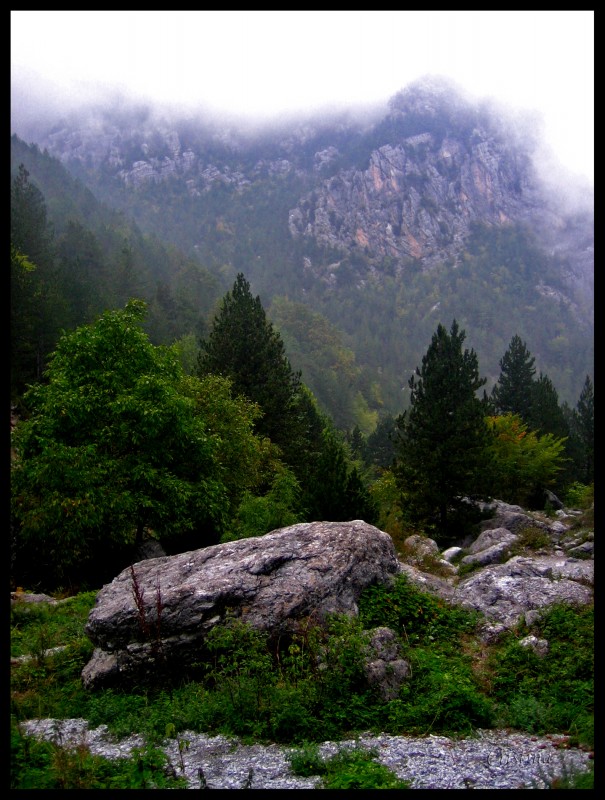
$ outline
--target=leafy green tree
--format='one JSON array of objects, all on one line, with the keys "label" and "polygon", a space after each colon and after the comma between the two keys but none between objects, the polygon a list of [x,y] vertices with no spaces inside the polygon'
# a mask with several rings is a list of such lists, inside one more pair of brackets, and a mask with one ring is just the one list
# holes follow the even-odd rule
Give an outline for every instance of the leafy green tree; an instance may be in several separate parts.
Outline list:
[{"label": "leafy green tree", "polygon": [[221,538],[221,542],[262,535],[277,529],[292,525],[303,520],[300,510],[301,491],[299,483],[291,470],[282,465],[275,471],[271,485],[266,494],[258,495],[248,492],[244,494],[236,515],[229,528]]},{"label": "leafy green tree", "polygon": [[410,379],[411,399],[410,408],[397,419],[398,435],[395,472],[400,489],[404,495],[404,510],[411,522],[421,524],[433,530],[436,537],[445,540],[462,535],[461,522],[468,508],[463,496],[483,494],[489,464],[487,455],[488,433],[484,420],[486,404],[475,394],[487,381],[479,376],[478,363],[474,350],[462,350],[465,334],[454,319],[449,333],[440,323],[423,360],[422,365]]},{"label": "leafy green tree", "polygon": [[564,439],[557,439],[551,432],[540,436],[534,431],[529,431],[527,425],[519,415],[508,412],[503,415],[487,418],[487,423],[492,433],[492,440],[489,448],[492,464],[492,475],[494,494],[506,502],[528,506],[534,506],[538,497],[539,508],[543,508],[544,489],[551,488],[555,485],[558,473],[562,470],[565,456]]},{"label": "leafy green tree", "polygon": [[522,419],[529,423],[532,404],[532,389],[536,370],[534,366],[535,359],[531,355],[526,345],[516,334],[512,339],[506,352],[500,362],[501,373],[492,391],[492,399],[497,414],[501,414],[509,412],[520,415]]},{"label": "leafy green tree", "polygon": [[[190,376],[185,379],[175,351],[153,346],[141,328],[146,306],[142,301],[130,301],[123,310],[106,312],[94,323],[62,336],[49,362],[45,383],[33,386],[25,396],[30,418],[18,424],[14,439],[15,457],[12,478],[12,516],[17,529],[16,564],[25,574],[45,582],[73,580],[92,570],[115,569],[117,561],[151,529],[169,549],[177,550],[184,538],[200,547],[218,541],[229,511],[229,498],[217,440],[213,438],[199,401],[203,388]],[[229,463],[235,456],[222,452]]]},{"label": "leafy green tree", "polygon": [[267,439],[259,438],[254,432],[255,423],[261,413],[259,408],[241,395],[234,395],[231,382],[228,378],[211,374],[200,379],[193,377],[182,378],[182,390],[195,399],[197,412],[205,422],[215,444],[215,458],[221,470],[230,504],[230,513],[235,513],[244,494],[261,493],[283,469],[277,448]]}]

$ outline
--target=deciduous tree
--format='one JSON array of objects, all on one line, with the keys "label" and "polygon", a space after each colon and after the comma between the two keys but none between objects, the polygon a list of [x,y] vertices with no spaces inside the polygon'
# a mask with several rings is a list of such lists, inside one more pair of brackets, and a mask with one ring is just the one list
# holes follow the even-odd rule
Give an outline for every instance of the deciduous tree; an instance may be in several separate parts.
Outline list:
[{"label": "deciduous tree", "polygon": [[[151,530],[174,552],[217,542],[233,503],[258,479],[257,444],[251,430],[254,413],[242,399],[234,401],[219,378],[207,384],[184,374],[174,349],[153,346],[141,327],[146,307],[142,301],[130,301],[123,310],[106,312],[94,323],[62,336],[49,362],[45,383],[33,386],[25,396],[30,418],[18,424],[14,444],[16,455],[12,478],[12,514],[17,527],[17,563],[26,574],[31,566],[40,580],[67,580],[104,565],[115,570],[115,562],[142,537],[145,530]],[[237,465],[236,486],[228,486],[228,471]]]}]

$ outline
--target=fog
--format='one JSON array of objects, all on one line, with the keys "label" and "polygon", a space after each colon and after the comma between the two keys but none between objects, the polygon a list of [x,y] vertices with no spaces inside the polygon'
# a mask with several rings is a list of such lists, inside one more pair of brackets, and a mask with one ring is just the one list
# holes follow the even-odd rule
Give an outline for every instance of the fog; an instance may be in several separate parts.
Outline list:
[{"label": "fog", "polygon": [[11,11],[11,119],[14,132],[32,130],[43,120],[97,103],[140,103],[238,125],[276,124],[307,113],[332,113],[344,109],[384,108],[392,95],[426,74],[447,76],[479,101],[489,98],[518,110],[536,112],[543,121],[543,138],[563,168],[594,183],[594,11],[404,11],[394,12],[272,11],[143,12],[121,11]]}]

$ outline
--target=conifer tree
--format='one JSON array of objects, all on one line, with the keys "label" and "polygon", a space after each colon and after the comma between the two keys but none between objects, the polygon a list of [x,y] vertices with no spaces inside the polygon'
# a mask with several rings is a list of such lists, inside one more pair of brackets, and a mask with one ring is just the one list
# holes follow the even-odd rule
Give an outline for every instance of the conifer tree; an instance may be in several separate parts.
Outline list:
[{"label": "conifer tree", "polygon": [[22,164],[11,186],[11,392],[13,400],[17,400],[23,392],[27,383],[41,379],[47,358],[58,338],[60,329],[65,321],[65,307],[59,292],[55,264],[54,241],[52,229],[48,222],[46,204],[42,193],[29,179],[29,173]]},{"label": "conifer tree", "polygon": [[324,444],[318,459],[315,472],[311,478],[308,497],[307,518],[312,520],[347,521],[355,519],[363,519],[367,522],[373,523],[376,515],[376,510],[357,468],[351,462],[344,444],[334,430],[326,428],[323,433]]},{"label": "conifer tree", "polygon": [[594,481],[594,388],[589,376],[586,376],[574,415],[576,435],[580,445],[580,479],[588,485]]},{"label": "conifer tree", "polygon": [[391,415],[387,413],[378,423],[374,431],[368,436],[365,451],[365,460],[366,466],[373,468],[373,471],[387,469],[392,466],[395,456],[395,440],[397,429],[397,424],[395,418]]},{"label": "conifer tree", "polygon": [[535,360],[531,355],[526,346],[519,336],[514,335],[506,352],[500,362],[501,373],[492,391],[492,399],[496,412],[500,414],[509,412],[520,416],[525,422],[530,423],[530,419],[532,399],[532,387],[536,370],[534,366]]},{"label": "conifer tree", "polygon": [[474,350],[461,350],[465,335],[454,319],[450,333],[440,324],[422,361],[422,365],[410,379],[411,405],[397,420],[396,464],[394,470],[398,484],[404,496],[404,508],[409,519],[433,531],[435,536],[443,540],[451,539],[464,533],[460,526],[468,508],[463,496],[482,494],[487,485],[489,432],[485,422],[486,406],[485,400],[477,398],[476,393],[487,380],[479,376],[478,361]]},{"label": "conifer tree", "polygon": [[288,449],[289,425],[295,397],[300,385],[300,374],[293,371],[286,355],[284,345],[279,333],[267,318],[259,296],[252,297],[249,283],[243,274],[239,273],[231,291],[226,293],[220,309],[206,340],[202,341],[198,362],[200,376],[211,373],[223,375],[231,380],[234,393],[243,395],[258,405],[264,414],[257,424],[258,433],[269,438],[282,449]]},{"label": "conifer tree", "polygon": [[539,378],[532,384],[531,395],[531,409],[527,421],[528,427],[541,435],[550,433],[557,438],[564,438],[569,436],[569,427],[559,403],[558,394],[552,382],[548,376],[540,373]]}]

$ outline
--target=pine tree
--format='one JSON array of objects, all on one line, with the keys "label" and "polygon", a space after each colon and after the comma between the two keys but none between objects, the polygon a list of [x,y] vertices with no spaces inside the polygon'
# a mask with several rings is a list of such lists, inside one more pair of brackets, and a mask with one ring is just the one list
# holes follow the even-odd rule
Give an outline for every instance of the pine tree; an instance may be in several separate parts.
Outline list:
[{"label": "pine tree", "polygon": [[373,471],[387,469],[391,467],[395,458],[395,440],[397,429],[397,424],[395,418],[391,415],[387,413],[378,423],[374,431],[368,436],[365,451],[365,460],[366,466],[373,468]]},{"label": "pine tree", "polygon": [[268,438],[281,449],[288,464],[294,456],[292,444],[297,412],[297,399],[301,385],[300,374],[293,371],[286,355],[283,341],[279,333],[267,318],[259,296],[253,297],[248,283],[243,274],[239,273],[231,291],[226,294],[206,341],[202,341],[198,363],[200,376],[212,373],[221,374],[231,380],[234,394],[241,394],[258,405],[263,413],[257,424],[257,433]]},{"label": "pine tree", "polygon": [[326,428],[323,433],[324,442],[322,451],[318,458],[315,472],[310,481],[310,488],[307,494],[307,519],[312,520],[347,521],[355,519],[363,519],[367,522],[373,523],[376,515],[376,510],[357,468],[351,462],[345,444],[334,430]]},{"label": "pine tree", "polygon": [[553,434],[556,438],[563,438],[569,436],[569,429],[559,403],[558,394],[552,382],[547,375],[540,373],[539,378],[533,382],[531,389],[531,406],[527,423],[529,428],[542,435],[549,433]]},{"label": "pine tree", "polygon": [[576,429],[581,448],[581,480],[588,485],[594,481],[594,391],[592,382],[587,375],[576,408]]},{"label": "pine tree", "polygon": [[398,433],[395,472],[398,484],[404,495],[404,506],[410,521],[432,528],[436,536],[444,540],[464,535],[460,525],[468,506],[463,496],[481,494],[487,484],[489,431],[485,422],[486,403],[475,395],[487,380],[479,376],[477,356],[474,351],[462,350],[465,334],[454,320],[449,334],[443,325],[439,325],[426,354],[422,360],[422,366],[409,381],[411,392],[411,406],[397,419]]},{"label": "pine tree", "polygon": [[55,261],[53,232],[48,222],[46,205],[42,193],[29,179],[29,174],[22,163],[11,185],[11,392],[13,401],[17,401],[28,383],[41,379],[48,356],[55,344],[66,319],[66,309],[59,291]]},{"label": "pine tree", "polygon": [[514,335],[506,352],[500,362],[501,373],[492,391],[492,399],[496,412],[500,414],[510,412],[519,415],[526,423],[530,424],[530,419],[532,399],[532,387],[536,370],[534,366],[535,360],[531,355],[526,346],[519,336]]}]

